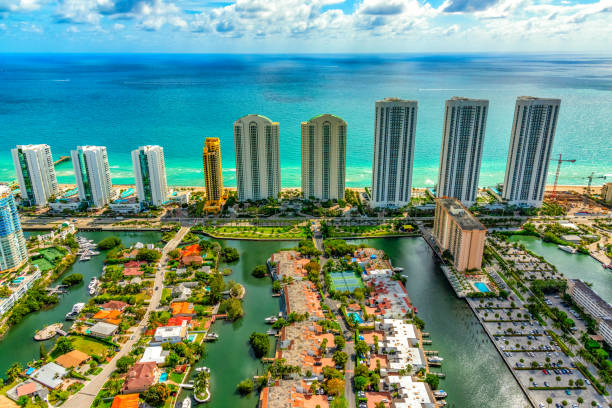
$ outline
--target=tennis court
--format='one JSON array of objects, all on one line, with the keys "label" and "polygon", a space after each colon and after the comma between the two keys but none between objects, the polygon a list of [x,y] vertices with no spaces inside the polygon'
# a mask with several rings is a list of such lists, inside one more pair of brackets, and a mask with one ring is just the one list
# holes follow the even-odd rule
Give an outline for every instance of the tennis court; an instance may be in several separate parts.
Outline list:
[{"label": "tennis court", "polygon": [[359,277],[352,271],[346,271],[342,272],[337,272],[331,273],[331,277],[334,290],[343,292],[347,291],[352,292],[357,288],[364,288],[363,283],[360,277]]}]

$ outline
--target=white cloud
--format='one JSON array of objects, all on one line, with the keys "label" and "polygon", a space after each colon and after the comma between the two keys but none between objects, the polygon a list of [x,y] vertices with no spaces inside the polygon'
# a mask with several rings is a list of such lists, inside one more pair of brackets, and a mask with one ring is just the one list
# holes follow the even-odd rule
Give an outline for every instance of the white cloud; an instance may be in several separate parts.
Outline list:
[{"label": "white cloud", "polygon": [[40,8],[39,0],[0,0],[0,12],[30,12],[36,10]]}]

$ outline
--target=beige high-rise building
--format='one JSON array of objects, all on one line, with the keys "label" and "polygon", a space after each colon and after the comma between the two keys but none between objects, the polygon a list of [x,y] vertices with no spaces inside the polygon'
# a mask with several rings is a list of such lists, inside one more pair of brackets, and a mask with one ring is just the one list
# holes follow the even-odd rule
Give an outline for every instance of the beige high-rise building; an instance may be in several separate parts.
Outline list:
[{"label": "beige high-rise building", "polygon": [[309,121],[301,123],[302,185],[302,190],[305,198],[313,197],[320,200],[343,199],[345,190],[345,173],[347,126],[345,121],[339,117],[331,114],[323,114],[313,117]]},{"label": "beige high-rise building", "polygon": [[437,198],[436,203],[434,226],[434,235],[438,244],[443,251],[447,250],[452,254],[454,267],[459,271],[462,271],[481,268],[482,259],[487,229],[460,201],[455,198]]},{"label": "beige high-rise building", "polygon": [[454,97],[445,102],[445,114],[437,188],[437,197],[455,197],[468,207],[475,203],[478,189],[478,184],[487,114],[489,105],[488,100]]},{"label": "beige high-rise building", "polygon": [[223,183],[221,157],[220,146],[220,142],[219,138],[206,138],[203,150],[203,162],[206,194],[207,200],[218,202],[223,197]]},{"label": "beige high-rise building", "polygon": [[602,186],[601,195],[602,200],[607,203],[612,203],[612,182],[608,182],[610,183],[606,183]]},{"label": "beige high-rise building", "polygon": [[279,124],[262,115],[251,114],[238,119],[234,124],[235,154],[238,197],[239,201],[253,200],[255,201],[270,198],[278,198],[280,191],[280,164],[279,141]]}]

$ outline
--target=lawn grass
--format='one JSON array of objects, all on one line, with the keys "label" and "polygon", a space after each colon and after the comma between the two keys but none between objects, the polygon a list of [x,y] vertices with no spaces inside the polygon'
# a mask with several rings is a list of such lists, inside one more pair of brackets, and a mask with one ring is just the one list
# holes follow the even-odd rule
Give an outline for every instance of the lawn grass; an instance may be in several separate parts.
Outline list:
[{"label": "lawn grass", "polygon": [[288,227],[271,227],[261,226],[257,227],[253,226],[225,226],[221,227],[209,226],[204,227],[202,231],[217,237],[230,238],[257,239],[303,239],[307,237],[304,230],[301,226],[295,225]]},{"label": "lawn grass", "polygon": [[85,337],[76,336],[71,338],[74,348],[83,352],[89,355],[93,355],[104,356],[109,349],[110,351],[110,346]]},{"label": "lawn grass", "polygon": [[172,381],[178,384],[179,384],[182,382],[184,374],[180,374],[175,372],[172,372],[169,376],[170,381]]}]

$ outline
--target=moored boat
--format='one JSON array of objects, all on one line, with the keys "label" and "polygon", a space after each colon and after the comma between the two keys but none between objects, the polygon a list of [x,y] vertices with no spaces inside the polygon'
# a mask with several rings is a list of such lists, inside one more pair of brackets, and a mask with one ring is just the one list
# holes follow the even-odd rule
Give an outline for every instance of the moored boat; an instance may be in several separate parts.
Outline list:
[{"label": "moored boat", "polygon": [[564,251],[572,254],[576,254],[578,250],[570,246],[562,245],[558,245],[558,248]]}]

